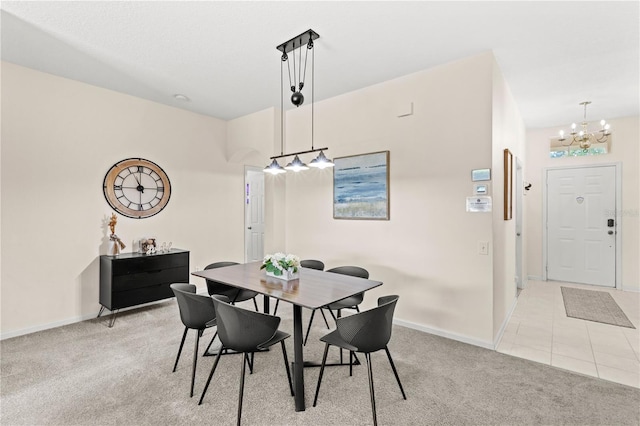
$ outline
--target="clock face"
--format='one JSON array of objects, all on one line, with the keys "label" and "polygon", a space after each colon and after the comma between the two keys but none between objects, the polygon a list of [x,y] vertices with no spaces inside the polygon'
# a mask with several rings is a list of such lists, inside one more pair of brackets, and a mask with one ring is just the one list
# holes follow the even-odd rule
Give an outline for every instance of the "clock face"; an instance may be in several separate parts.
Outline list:
[{"label": "clock face", "polygon": [[125,216],[135,218],[144,218],[152,216],[160,212],[167,204],[170,197],[171,187],[169,178],[161,167],[151,161],[139,158],[131,158],[120,161],[111,167],[104,178],[103,189],[106,200],[114,210]]}]

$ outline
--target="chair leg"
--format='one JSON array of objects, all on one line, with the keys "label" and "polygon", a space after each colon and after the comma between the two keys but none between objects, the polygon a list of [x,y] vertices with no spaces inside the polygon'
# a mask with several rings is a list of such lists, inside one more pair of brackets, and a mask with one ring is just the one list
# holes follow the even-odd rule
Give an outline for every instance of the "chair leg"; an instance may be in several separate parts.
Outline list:
[{"label": "chair leg", "polygon": [[[340,348],[340,364],[343,364],[343,350],[344,349]],[[341,309],[338,309],[338,311],[337,318],[342,318],[341,317]],[[337,324],[337,320],[336,318],[336,326]]]},{"label": "chair leg", "polygon": [[352,376],[353,366],[353,355],[354,355],[353,351],[350,351],[349,354],[349,372],[349,376]]},{"label": "chair leg", "polygon": [[252,300],[253,300],[254,305],[256,312],[259,312],[259,310],[255,296]]},{"label": "chair leg", "polygon": [[323,317],[325,324],[328,330],[329,328],[330,330],[330,327],[328,323],[327,319],[324,313],[322,308],[321,307],[320,311]]},{"label": "chair leg", "polygon": [[312,324],[316,310],[317,309],[313,309],[312,312],[310,320],[308,326],[303,345],[306,345],[307,340],[309,335]]},{"label": "chair leg", "polygon": [[337,318],[331,309],[328,309],[330,313],[334,320],[334,322],[337,322]]},{"label": "chair leg", "polygon": [[321,368],[318,379],[313,405],[315,407],[317,403],[318,396],[322,378],[326,362],[329,346],[328,342],[327,344],[326,342],[322,361]]},{"label": "chair leg", "polygon": [[385,346],[385,350],[389,361],[393,371],[396,379],[401,391],[402,395],[405,400],[407,399],[403,388],[398,375],[396,368],[389,351],[387,346]]},{"label": "chair leg", "polygon": [[294,396],[294,392],[292,384],[292,380],[289,366],[285,343],[282,339],[281,344],[281,345],[283,353],[283,357],[287,374],[289,387],[290,387],[291,396]]},{"label": "chair leg", "polygon": [[375,401],[374,387],[373,378],[372,367],[370,353],[365,353],[365,358],[367,362],[368,366],[368,373],[370,392],[374,426],[377,426],[377,421]]},{"label": "chair leg", "polygon": [[198,405],[202,405],[203,399],[206,393],[213,376],[219,361],[223,352],[224,346],[222,346],[218,352],[207,381],[200,399]]},{"label": "chair leg", "polygon": [[248,356],[248,354],[245,354],[244,357],[250,370],[250,374],[254,373],[253,372],[253,369],[254,353],[251,353],[251,357]]},{"label": "chair leg", "polygon": [[177,371],[176,370],[183,346],[187,335],[188,329],[186,326],[182,337],[182,338],[178,353],[176,359],[173,369],[173,372]]},{"label": "chair leg", "polygon": [[279,298],[278,300],[277,298],[276,303],[273,314],[275,316],[277,312],[279,304]]},{"label": "chair leg", "polygon": [[212,344],[217,336],[217,330],[214,335],[204,352],[203,355],[204,357],[207,354]]},{"label": "chair leg", "polygon": [[355,308],[358,313],[360,312],[358,305],[356,305]]},{"label": "chair leg", "polygon": [[238,406],[237,425],[240,426],[241,422],[242,407],[243,397],[244,386],[245,372],[245,358],[247,355],[246,352],[243,356],[242,363],[240,380],[239,397]]},{"label": "chair leg", "polygon": [[194,396],[193,395],[195,379],[195,374],[197,365],[198,349],[199,340],[202,333],[202,330],[196,330],[195,346],[194,351],[193,359],[192,374],[190,397]]}]

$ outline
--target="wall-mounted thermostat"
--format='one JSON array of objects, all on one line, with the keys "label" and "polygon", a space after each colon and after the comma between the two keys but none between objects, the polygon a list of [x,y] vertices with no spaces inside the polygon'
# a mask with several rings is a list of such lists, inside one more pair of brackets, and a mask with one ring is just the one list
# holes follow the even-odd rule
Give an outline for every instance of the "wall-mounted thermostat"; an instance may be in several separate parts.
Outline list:
[{"label": "wall-mounted thermostat", "polygon": [[488,184],[474,184],[474,195],[488,195],[488,193],[489,189]]}]

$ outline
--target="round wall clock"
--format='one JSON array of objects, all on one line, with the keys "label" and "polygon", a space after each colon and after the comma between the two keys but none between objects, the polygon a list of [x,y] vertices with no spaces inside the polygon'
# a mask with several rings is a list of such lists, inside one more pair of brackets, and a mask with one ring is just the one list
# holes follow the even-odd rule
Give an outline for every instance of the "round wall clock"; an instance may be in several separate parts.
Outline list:
[{"label": "round wall clock", "polygon": [[171,185],[168,177],[162,168],[152,161],[140,158],[129,158],[114,164],[105,175],[103,186],[104,196],[111,207],[122,215],[133,218],[147,218],[160,212],[168,203],[171,192]]}]

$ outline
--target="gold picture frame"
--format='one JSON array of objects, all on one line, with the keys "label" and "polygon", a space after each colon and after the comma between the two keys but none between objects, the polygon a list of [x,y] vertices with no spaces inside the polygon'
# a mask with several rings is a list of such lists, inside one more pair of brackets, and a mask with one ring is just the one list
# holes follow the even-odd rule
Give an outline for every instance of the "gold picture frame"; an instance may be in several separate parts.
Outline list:
[{"label": "gold picture frame", "polygon": [[512,218],[513,204],[512,206],[513,196],[513,155],[509,149],[504,149],[504,220],[511,220]]}]

